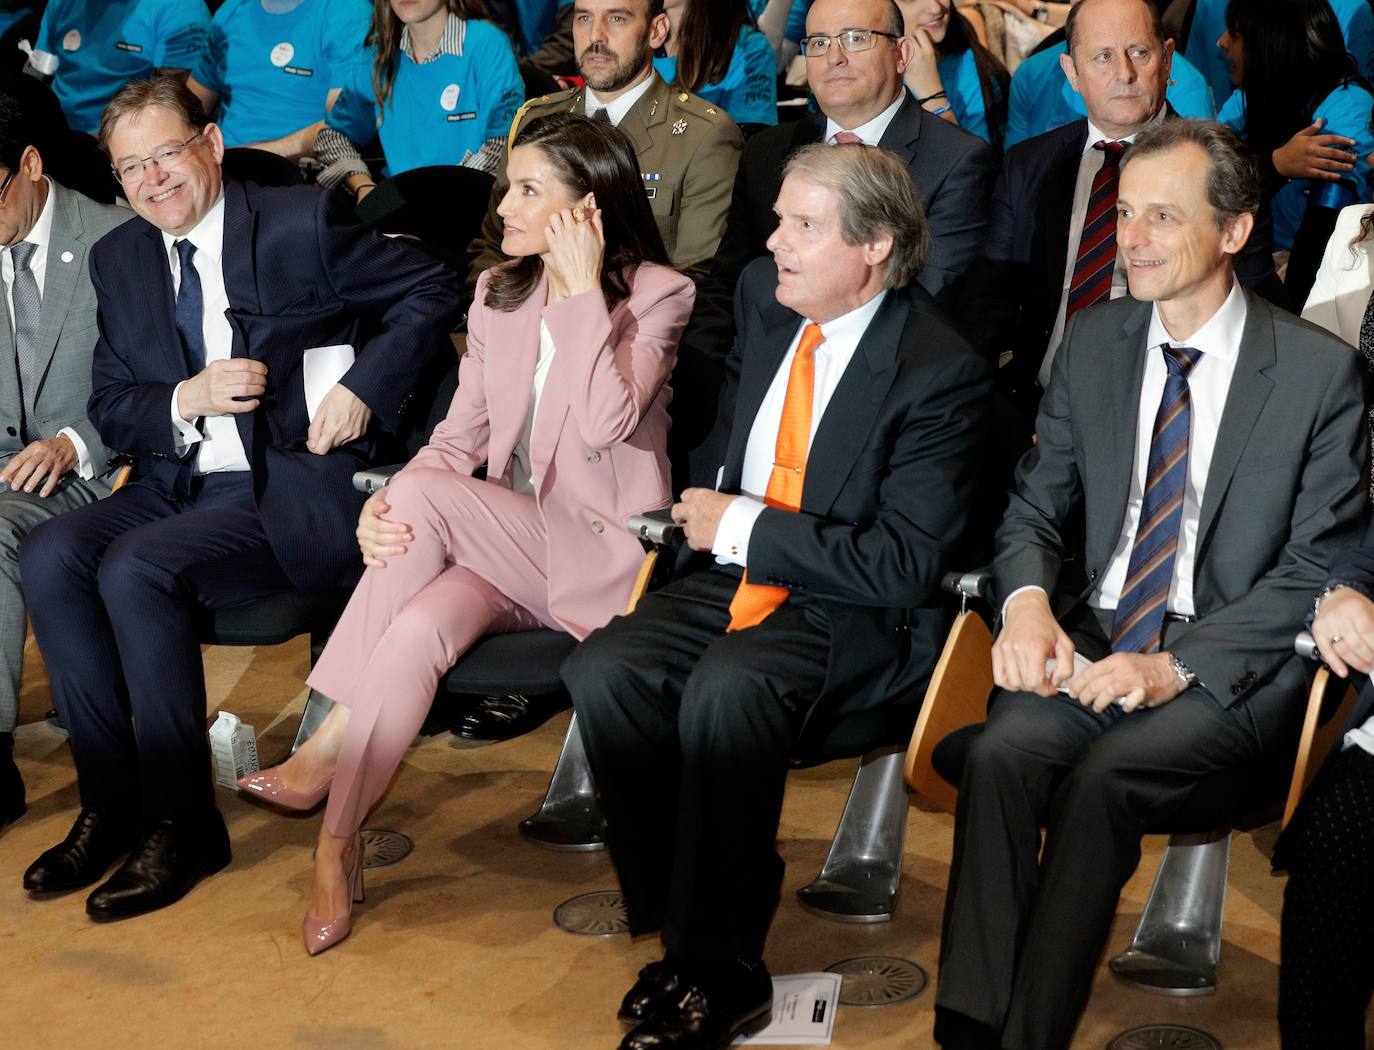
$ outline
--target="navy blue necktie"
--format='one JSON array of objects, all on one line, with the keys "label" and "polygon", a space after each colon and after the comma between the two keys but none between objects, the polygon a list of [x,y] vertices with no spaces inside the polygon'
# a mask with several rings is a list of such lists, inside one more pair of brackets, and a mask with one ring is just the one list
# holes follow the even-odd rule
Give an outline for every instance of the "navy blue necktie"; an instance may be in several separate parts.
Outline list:
[{"label": "navy blue necktie", "polygon": [[1179,539],[1188,468],[1191,415],[1188,375],[1202,355],[1197,349],[1166,345],[1162,347],[1168,374],[1154,426],[1141,511],[1121,597],[1113,619],[1111,642],[1113,652],[1155,653],[1161,649],[1163,625]]},{"label": "navy blue necktie", "polygon": [[192,260],[196,248],[187,238],[174,242],[180,261],[180,285],[175,308],[175,323],[180,336],[190,376],[194,376],[204,369],[206,362],[203,332],[203,319],[204,305],[201,281]]}]

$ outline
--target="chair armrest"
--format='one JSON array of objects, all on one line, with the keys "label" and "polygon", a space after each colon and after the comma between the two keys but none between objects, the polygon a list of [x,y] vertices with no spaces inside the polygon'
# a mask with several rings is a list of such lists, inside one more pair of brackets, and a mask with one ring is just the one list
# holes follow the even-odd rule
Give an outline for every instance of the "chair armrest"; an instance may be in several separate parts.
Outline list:
[{"label": "chair armrest", "polygon": [[1297,634],[1294,641],[1294,648],[1298,655],[1306,659],[1321,662],[1321,657],[1314,638],[1310,631],[1304,630]]},{"label": "chair armrest", "polygon": [[401,470],[404,464],[391,464],[393,465],[380,466],[358,471],[354,473],[352,481],[354,489],[365,494],[371,494],[377,492],[387,484],[392,476]]},{"label": "chair armrest", "polygon": [[963,599],[986,598],[992,589],[993,575],[990,570],[980,569],[964,572],[950,572],[942,578],[941,585],[944,590]]},{"label": "chair armrest", "polygon": [[670,511],[664,509],[632,516],[627,523],[627,529],[647,546],[664,547],[673,547],[679,543],[683,535],[683,528],[672,521]]}]

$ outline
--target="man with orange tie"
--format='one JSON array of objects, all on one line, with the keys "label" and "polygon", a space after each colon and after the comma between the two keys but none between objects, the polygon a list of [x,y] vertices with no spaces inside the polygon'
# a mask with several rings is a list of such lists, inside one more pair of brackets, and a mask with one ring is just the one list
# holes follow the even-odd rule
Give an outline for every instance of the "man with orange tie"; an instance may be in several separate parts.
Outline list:
[{"label": "man with orange tie", "polygon": [[718,491],[688,488],[672,511],[689,544],[678,577],[582,644],[564,667],[608,826],[608,838],[635,934],[661,931],[666,957],[644,969],[620,1006],[620,1019],[634,1026],[621,1048],[720,1048],[769,1021],[772,986],[761,956],[784,870],[775,841],[789,759],[841,720],[877,737],[910,724],[943,637],[940,576],[959,557],[975,491],[991,375],[915,281],[929,244],[924,216],[902,162],[883,150],[848,144],[805,147],[789,161],[775,206],[780,224],[767,243],[773,258],[750,263],[741,277],[722,422],[725,454]]}]

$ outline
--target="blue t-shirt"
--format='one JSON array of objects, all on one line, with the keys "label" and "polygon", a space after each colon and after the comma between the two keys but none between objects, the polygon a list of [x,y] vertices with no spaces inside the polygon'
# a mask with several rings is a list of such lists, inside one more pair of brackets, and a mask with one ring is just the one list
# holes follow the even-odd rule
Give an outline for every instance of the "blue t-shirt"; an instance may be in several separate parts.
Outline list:
[{"label": "blue t-shirt", "polygon": [[785,27],[784,38],[789,41],[796,42],[801,40],[806,34],[806,17],[813,0],[794,0]]},{"label": "blue t-shirt", "polygon": [[[1233,89],[1229,63],[1217,43],[1226,29],[1225,15],[1228,0],[1197,0],[1185,55],[1205,76],[1217,100],[1228,99]],[[1374,13],[1368,0],[1329,0],[1348,50],[1355,59],[1361,74],[1367,79],[1374,78]]]},{"label": "blue t-shirt", "polygon": [[[1356,140],[1353,170],[1340,181],[1344,186],[1323,180],[1289,179],[1272,199],[1273,243],[1276,250],[1290,249],[1313,193],[1321,204],[1332,207],[1371,201],[1371,172],[1367,159],[1374,148],[1374,138],[1369,129],[1371,112],[1374,108],[1374,95],[1358,85],[1346,84],[1336,88],[1315,108],[1312,119],[1324,118],[1323,133],[1341,134]],[[1244,93],[1237,89],[1222,107],[1218,120],[1244,135],[1246,110]]]},{"label": "blue t-shirt", "polygon": [[[1003,145],[1008,148],[1019,142],[1070,123],[1088,115],[1081,95],[1073,89],[1059,63],[1059,57],[1067,52],[1066,44],[1062,42],[1025,59],[1012,76],[1008,120]],[[1215,114],[1213,95],[1203,75],[1182,55],[1174,54],[1171,68],[1171,84],[1166,90],[1166,98],[1178,115],[1198,119],[1212,119]]]},{"label": "blue t-shirt", "polygon": [[280,138],[323,118],[329,90],[349,84],[354,71],[367,69],[371,58],[363,44],[372,18],[369,0],[306,0],[286,13],[268,13],[260,0],[227,0],[214,16],[207,45],[191,75],[202,85],[220,94],[219,124],[228,147]]},{"label": "blue t-shirt", "polygon": [[[777,123],[776,58],[764,34],[748,25],[741,28],[726,74],[720,81],[703,86],[695,93],[722,109],[738,124],[754,124],[773,125]],[[672,84],[677,74],[678,59],[673,56],[653,59],[653,65],[665,82]]]},{"label": "blue t-shirt", "polygon": [[71,127],[94,135],[98,131],[100,113],[117,90],[130,80],[149,77],[158,68],[191,69],[204,45],[211,18],[203,0],[50,0],[40,25],[34,49],[57,58],[53,87]]},{"label": "blue t-shirt", "polygon": [[[965,130],[989,142],[990,136],[984,99],[973,50],[969,47],[962,54],[941,56],[937,60],[937,69],[949,103],[960,126]],[[998,90],[994,83],[993,90]]]},{"label": "blue t-shirt", "polygon": [[14,9],[0,9],[0,36],[6,32],[21,19],[30,14],[32,9],[26,6],[21,6]]},{"label": "blue t-shirt", "polygon": [[393,175],[418,167],[460,164],[467,153],[479,151],[487,140],[505,136],[524,97],[523,82],[508,38],[498,27],[486,21],[467,20],[460,40],[460,55],[446,54],[419,65],[403,52],[400,58],[391,96],[384,110],[377,106],[371,78],[371,64],[347,86],[326,118],[327,124],[361,146],[379,134],[386,161],[385,175]]},{"label": "blue t-shirt", "polygon": [[573,0],[515,0],[515,5],[520,24],[520,42],[526,54],[535,52],[555,26],[558,9]]}]

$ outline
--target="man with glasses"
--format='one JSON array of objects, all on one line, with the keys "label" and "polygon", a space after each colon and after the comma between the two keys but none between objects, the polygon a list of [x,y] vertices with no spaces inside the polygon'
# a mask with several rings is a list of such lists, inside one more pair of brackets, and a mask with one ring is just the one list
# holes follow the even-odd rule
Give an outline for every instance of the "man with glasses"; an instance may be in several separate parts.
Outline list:
[{"label": "man with glasses", "polygon": [[445,344],[460,305],[457,277],[412,247],[366,231],[335,198],[314,188],[270,189],[222,179],[223,137],[181,79],[160,76],[121,88],[102,115],[100,142],[137,216],[92,251],[90,273],[97,294],[100,337],[94,353],[90,419],[107,445],[138,457],[138,478],[104,501],[76,510],[31,531],[19,554],[30,613],[76,761],[82,810],[69,836],[30,865],[23,882],[32,893],[71,890],[96,882],[126,852],[130,857],[86,902],[93,919],[122,918],[169,905],[229,861],[229,839],[214,800],[205,727],[206,696],[195,622],[200,611],[237,605],[277,593],[350,586],[361,570],[353,535],[363,498],[351,486],[352,473],[374,457],[374,421],[394,433],[412,388],[432,354]]},{"label": "man with glasses", "polygon": [[[903,36],[903,16],[893,0],[817,0],[808,13],[802,46],[810,87],[820,111],[757,133],[748,142],[737,174],[729,216],[713,268],[699,284],[695,312],[684,334],[678,358],[722,362],[734,338],[733,301],[736,280],[748,261],[766,254],[766,242],[777,222],[773,208],[786,158],[805,144],[858,142],[890,150],[902,159],[927,213],[931,243],[929,258],[918,281],[942,303],[948,302],[960,280],[980,253],[997,155],[986,142],[933,114],[903,86],[903,73],[913,56],[912,39]],[[707,419],[699,435],[675,435],[689,449],[706,434]],[[695,454],[694,466],[713,461],[713,455]],[[926,100],[932,110],[945,100]]]},{"label": "man with glasses", "polygon": [[106,450],[85,409],[91,386],[91,360],[96,340],[96,298],[86,271],[86,255],[97,240],[130,218],[128,211],[97,203],[54,182],[44,174],[43,140],[31,117],[14,97],[0,92],[0,272],[4,294],[0,299],[0,500],[0,826],[18,818],[25,810],[24,784],[12,757],[26,630],[26,608],[19,570],[19,544],[33,527],[71,509],[92,503],[109,492]]}]

